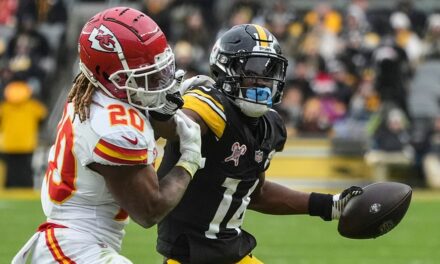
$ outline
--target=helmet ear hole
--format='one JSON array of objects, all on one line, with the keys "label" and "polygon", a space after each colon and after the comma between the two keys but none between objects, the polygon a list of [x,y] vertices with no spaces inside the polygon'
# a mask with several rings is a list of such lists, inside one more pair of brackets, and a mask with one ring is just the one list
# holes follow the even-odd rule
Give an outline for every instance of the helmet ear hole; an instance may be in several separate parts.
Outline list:
[{"label": "helmet ear hole", "polygon": [[107,72],[103,72],[102,74],[105,79],[109,81],[109,77],[110,77],[108,73]]}]

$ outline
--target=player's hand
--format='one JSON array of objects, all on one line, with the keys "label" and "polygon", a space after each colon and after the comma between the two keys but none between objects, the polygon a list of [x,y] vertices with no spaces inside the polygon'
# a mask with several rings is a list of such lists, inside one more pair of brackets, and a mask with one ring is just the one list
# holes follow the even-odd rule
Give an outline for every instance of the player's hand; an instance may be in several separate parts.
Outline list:
[{"label": "player's hand", "polygon": [[177,110],[182,108],[184,101],[181,95],[180,88],[185,72],[179,69],[175,72],[175,76],[174,76],[176,83],[170,90],[168,90],[165,96],[166,102],[162,108],[149,112],[151,117],[156,120],[161,121],[166,121],[170,119],[175,115]]},{"label": "player's hand", "polygon": [[183,82],[180,87],[180,92],[182,95],[188,90],[194,87],[205,86],[205,87],[209,87],[215,84],[215,82],[211,77],[204,75],[197,75],[183,81]]},{"label": "player's hand", "polygon": [[333,196],[332,212],[331,215],[332,220],[335,219],[339,219],[345,207],[350,199],[355,196],[359,195],[363,193],[363,189],[361,187],[355,186],[350,186],[352,187],[346,189],[342,192]]},{"label": "player's hand", "polygon": [[181,156],[179,160],[176,165],[185,168],[192,177],[199,168],[203,167],[203,160],[201,154],[201,136],[200,129],[199,125],[188,117],[181,111],[177,111],[174,118],[176,125],[176,130],[180,140],[180,150]]}]

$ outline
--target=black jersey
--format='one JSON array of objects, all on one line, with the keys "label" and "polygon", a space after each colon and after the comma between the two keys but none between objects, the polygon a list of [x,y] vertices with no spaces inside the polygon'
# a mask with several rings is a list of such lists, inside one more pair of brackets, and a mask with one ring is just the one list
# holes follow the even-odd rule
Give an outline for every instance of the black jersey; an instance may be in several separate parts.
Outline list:
[{"label": "black jersey", "polygon": [[[220,91],[211,87],[196,87],[187,92],[184,96],[185,102],[184,108],[190,109],[198,113],[209,128],[208,132],[202,137],[202,156],[206,158],[205,167],[197,171],[181,201],[177,206],[158,226],[158,237],[157,250],[165,256],[176,259],[184,263],[231,263],[239,260],[249,253],[257,245],[253,236],[241,229],[245,211],[250,201],[250,196],[257,186],[258,182],[258,175],[269,167],[270,160],[274,153],[283,149],[286,138],[286,132],[284,124],[277,112],[272,110],[260,117],[256,126],[252,128],[244,122],[246,118],[234,104]],[[159,177],[163,177],[175,164],[180,156],[178,142],[168,142],[165,148],[164,158],[158,171]]]}]

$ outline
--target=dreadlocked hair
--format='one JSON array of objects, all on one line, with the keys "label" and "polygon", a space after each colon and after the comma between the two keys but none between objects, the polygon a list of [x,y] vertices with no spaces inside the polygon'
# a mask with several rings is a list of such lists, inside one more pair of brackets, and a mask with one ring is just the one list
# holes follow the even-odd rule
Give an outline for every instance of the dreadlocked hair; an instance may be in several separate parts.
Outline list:
[{"label": "dreadlocked hair", "polygon": [[89,118],[90,114],[90,105],[92,101],[92,95],[96,88],[86,77],[81,71],[74,80],[73,85],[69,93],[68,98],[68,102],[73,102],[74,106],[74,110],[75,116],[78,115],[81,122],[82,122]]}]

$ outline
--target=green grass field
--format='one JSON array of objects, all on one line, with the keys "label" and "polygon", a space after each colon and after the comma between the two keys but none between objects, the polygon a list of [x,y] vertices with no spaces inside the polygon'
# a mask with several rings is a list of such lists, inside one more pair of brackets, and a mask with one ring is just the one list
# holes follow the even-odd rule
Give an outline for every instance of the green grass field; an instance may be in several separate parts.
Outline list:
[{"label": "green grass field", "polygon": [[[393,264],[433,264],[440,263],[440,195],[416,195],[405,218],[398,227],[383,237],[373,240],[352,240],[343,238],[336,232],[337,222],[325,222],[319,219],[306,216],[271,216],[248,212],[246,218],[245,228],[257,237],[258,245],[254,252],[257,257],[267,264],[376,264],[380,263]],[[0,264],[9,263],[15,253],[33,233],[36,228],[44,219],[39,200],[21,200],[1,199],[0,204],[0,228],[1,232],[0,245]],[[122,254],[126,256],[135,263],[160,264],[162,259],[155,251],[156,228],[144,230],[132,222],[127,229],[127,234],[124,241]]]}]

